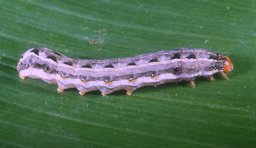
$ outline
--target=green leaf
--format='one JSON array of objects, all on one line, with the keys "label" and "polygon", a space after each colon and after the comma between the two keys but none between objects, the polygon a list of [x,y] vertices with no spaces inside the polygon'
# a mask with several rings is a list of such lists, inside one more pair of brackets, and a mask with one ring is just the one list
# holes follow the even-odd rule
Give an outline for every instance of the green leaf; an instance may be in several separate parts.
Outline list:
[{"label": "green leaf", "polygon": [[[256,42],[256,1],[252,0],[235,1],[229,0],[209,0],[181,1],[171,0],[167,1],[141,0],[134,1],[124,0],[120,1],[108,0],[78,1],[66,0],[67,1],[55,0],[36,1],[30,0],[0,0],[0,146],[5,147],[172,147],[256,147],[256,70],[254,65],[256,56],[255,48]],[[196,80],[197,86],[194,90],[187,83],[169,84],[156,87],[145,87],[135,91],[132,96],[126,96],[124,91],[119,92],[103,97],[96,91],[81,97],[75,89],[69,89],[62,94],[56,93],[56,85],[47,84],[39,80],[28,79],[24,80],[19,79],[16,67],[17,62],[24,51],[33,47],[48,47],[69,56],[79,58],[108,58],[123,57],[161,50],[183,47],[206,48],[216,52],[225,53],[232,59],[235,69],[229,76],[230,82],[217,77],[216,82],[209,82],[203,79]]]}]

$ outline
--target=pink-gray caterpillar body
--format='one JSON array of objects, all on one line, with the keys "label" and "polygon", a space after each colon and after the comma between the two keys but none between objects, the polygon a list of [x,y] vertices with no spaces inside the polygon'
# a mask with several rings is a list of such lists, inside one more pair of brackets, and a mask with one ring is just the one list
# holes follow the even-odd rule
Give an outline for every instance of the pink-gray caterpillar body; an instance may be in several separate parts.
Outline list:
[{"label": "pink-gray caterpillar body", "polygon": [[89,91],[100,90],[103,96],[118,90],[126,90],[129,96],[136,89],[145,86],[155,86],[169,82],[190,81],[194,87],[194,81],[196,77],[204,77],[212,79],[214,74],[219,73],[226,78],[227,78],[225,74],[233,70],[233,66],[229,58],[223,55],[214,53],[208,50],[202,49],[194,49],[182,48],[178,49],[161,51],[139,55],[132,57],[100,60],[96,59],[76,59],[67,57],[48,48],[33,48],[28,50],[24,53],[17,66],[17,69],[21,78],[29,77],[42,80],[48,83],[57,83],[59,92],[61,92],[65,89],[72,88],[77,88],[80,94],[82,95]]}]

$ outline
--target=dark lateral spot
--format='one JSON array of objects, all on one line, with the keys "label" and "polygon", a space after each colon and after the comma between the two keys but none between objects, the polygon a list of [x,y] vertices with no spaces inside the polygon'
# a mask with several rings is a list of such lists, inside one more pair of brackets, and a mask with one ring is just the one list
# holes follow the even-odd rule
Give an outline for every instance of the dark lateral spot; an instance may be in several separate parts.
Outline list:
[{"label": "dark lateral spot", "polygon": [[215,66],[213,65],[211,66],[207,66],[205,67],[205,71],[211,71],[215,69]]},{"label": "dark lateral spot", "polygon": [[34,68],[38,68],[39,69],[44,68],[44,65],[37,63],[36,62],[33,66]]},{"label": "dark lateral spot", "polygon": [[180,59],[180,53],[175,53],[171,59]]},{"label": "dark lateral spot", "polygon": [[113,68],[115,67],[111,64],[107,64],[109,65],[105,65],[104,68]]},{"label": "dark lateral spot", "polygon": [[173,74],[182,74],[182,70],[181,67],[175,67],[172,71]]},{"label": "dark lateral spot", "polygon": [[154,62],[158,62],[160,61],[156,58],[154,58],[150,60],[149,63]]},{"label": "dark lateral spot", "polygon": [[151,73],[151,77],[153,77],[157,76],[157,72],[156,71],[152,71]]},{"label": "dark lateral spot", "polygon": [[126,65],[128,66],[133,66],[137,64],[135,62],[131,62]]},{"label": "dark lateral spot", "polygon": [[194,68],[190,67],[192,68],[187,68],[184,72],[184,73],[189,74],[194,74],[199,72],[200,70],[198,68]]},{"label": "dark lateral spot", "polygon": [[115,80],[124,80],[124,79],[128,80],[132,80],[134,78],[134,74],[127,74],[125,75],[117,76],[116,75]]},{"label": "dark lateral spot", "polygon": [[64,78],[68,78],[69,76],[69,74],[62,72],[60,72],[61,77]]},{"label": "dark lateral spot", "polygon": [[215,68],[218,70],[223,70],[224,66],[223,68],[224,63],[222,62],[216,62],[215,64]]},{"label": "dark lateral spot", "polygon": [[185,58],[190,59],[196,59],[196,58],[195,54],[191,53]]},{"label": "dark lateral spot", "polygon": [[209,59],[217,60],[217,57],[219,56],[212,54],[210,54],[209,57]]},{"label": "dark lateral spot", "polygon": [[112,81],[110,77],[109,76],[105,76],[104,78],[103,76],[103,81],[107,83],[107,82],[111,82]]},{"label": "dark lateral spot", "polygon": [[159,72],[161,73],[172,73],[173,69],[171,68],[167,68],[169,69],[165,69],[161,71]]},{"label": "dark lateral spot", "polygon": [[57,62],[57,58],[53,55],[49,55],[48,57],[47,55],[47,58],[53,60],[55,62]]},{"label": "dark lateral spot", "polygon": [[156,72],[154,71],[145,71],[147,72],[139,73],[139,77],[149,77],[156,76]]},{"label": "dark lateral spot", "polygon": [[51,72],[50,68],[46,65],[45,64],[44,70],[45,72],[50,73]]},{"label": "dark lateral spot", "polygon": [[37,55],[39,55],[39,49],[35,48],[30,51],[34,53]]},{"label": "dark lateral spot", "polygon": [[80,79],[82,82],[86,82],[89,81],[89,78],[85,76],[81,76]]},{"label": "dark lateral spot", "polygon": [[131,81],[136,80],[136,78],[134,74],[130,74],[128,75],[127,76],[128,80]]},{"label": "dark lateral spot", "polygon": [[91,68],[93,67],[89,64],[85,64],[87,65],[84,65],[81,67],[86,68]]},{"label": "dark lateral spot", "polygon": [[51,71],[50,67],[46,64],[42,64],[36,63],[33,65],[34,68],[43,69],[45,72],[50,73]]},{"label": "dark lateral spot", "polygon": [[73,65],[73,63],[69,61],[65,61],[67,62],[64,62],[64,64],[71,66]]}]

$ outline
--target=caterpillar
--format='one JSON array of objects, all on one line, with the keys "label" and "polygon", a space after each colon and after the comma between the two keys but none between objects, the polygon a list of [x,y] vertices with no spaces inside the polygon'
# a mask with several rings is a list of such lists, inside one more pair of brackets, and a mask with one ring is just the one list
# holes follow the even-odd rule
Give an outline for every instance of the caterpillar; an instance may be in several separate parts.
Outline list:
[{"label": "caterpillar", "polygon": [[17,65],[18,74],[21,79],[28,77],[36,79],[40,79],[51,84],[57,84],[57,91],[62,92],[66,89],[71,88],[75,88],[79,90],[79,94],[83,95],[88,92],[92,91],[99,90],[103,96],[119,90],[126,90],[127,95],[131,95],[135,89],[145,86],[154,86],[170,82],[175,82],[186,81],[190,82],[191,86],[195,88],[195,79],[198,77],[204,77],[214,81],[214,75],[219,74],[228,80],[227,74],[233,70],[233,65],[229,57],[225,55],[212,52],[206,49],[188,48],[181,48],[177,49],[160,51],[152,53],[143,54],[131,57],[110,59],[77,59],[68,57],[47,48],[30,48],[22,56]]}]

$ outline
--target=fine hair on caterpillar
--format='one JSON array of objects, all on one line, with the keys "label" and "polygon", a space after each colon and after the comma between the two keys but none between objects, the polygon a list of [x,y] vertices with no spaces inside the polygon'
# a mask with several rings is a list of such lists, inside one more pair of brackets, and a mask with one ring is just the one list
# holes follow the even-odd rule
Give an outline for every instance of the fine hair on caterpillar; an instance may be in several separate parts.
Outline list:
[{"label": "fine hair on caterpillar", "polygon": [[194,80],[198,77],[204,77],[214,81],[213,74],[219,74],[226,79],[228,79],[227,74],[233,70],[233,65],[229,57],[224,55],[215,53],[205,49],[189,48],[181,48],[177,49],[160,51],[152,53],[143,54],[131,57],[110,59],[76,59],[68,57],[47,48],[30,48],[22,56],[17,65],[17,69],[19,73],[20,78],[24,79],[28,77],[36,79],[40,79],[48,83],[58,85],[58,92],[62,92],[66,89],[71,88],[75,88],[79,90],[79,94],[83,95],[88,92],[96,90],[100,90],[103,96],[119,90],[126,90],[127,95],[131,95],[135,89],[145,86],[154,86],[170,82],[189,81],[192,87],[196,87]]}]

